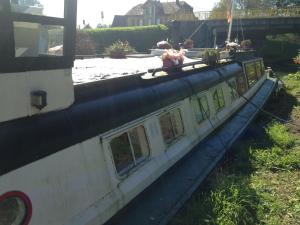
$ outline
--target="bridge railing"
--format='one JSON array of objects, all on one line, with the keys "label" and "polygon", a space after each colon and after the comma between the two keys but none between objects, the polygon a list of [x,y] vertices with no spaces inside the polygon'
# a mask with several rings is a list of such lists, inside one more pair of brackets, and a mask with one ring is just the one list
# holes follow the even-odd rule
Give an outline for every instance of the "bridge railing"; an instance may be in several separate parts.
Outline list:
[{"label": "bridge railing", "polygon": [[[289,7],[287,8],[272,8],[256,9],[236,10],[234,12],[234,17],[237,18],[262,18],[283,17],[300,17],[300,7]],[[221,11],[205,11],[195,12],[195,16],[200,20],[207,20],[226,19],[227,17],[227,12],[223,10]]]}]

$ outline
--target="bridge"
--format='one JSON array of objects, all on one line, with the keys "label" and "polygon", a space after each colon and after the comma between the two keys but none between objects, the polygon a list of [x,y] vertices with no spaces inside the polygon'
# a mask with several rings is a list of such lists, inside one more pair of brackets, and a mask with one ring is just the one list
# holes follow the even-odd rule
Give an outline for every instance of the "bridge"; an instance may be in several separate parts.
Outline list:
[{"label": "bridge", "polygon": [[[238,10],[234,11],[234,17],[232,31],[232,38],[238,38],[239,40],[248,39],[259,41],[264,39],[268,35],[272,35],[286,33],[300,33],[300,7],[293,7],[289,8],[278,8],[260,9]],[[204,12],[196,12],[195,14],[198,19],[192,18],[184,15],[180,16],[175,16],[170,24],[172,38],[176,41],[180,42],[184,39],[190,37],[194,32],[193,39],[197,46],[198,47],[212,47],[217,44],[223,44],[226,39],[228,30],[228,25],[226,11],[206,11]]]}]

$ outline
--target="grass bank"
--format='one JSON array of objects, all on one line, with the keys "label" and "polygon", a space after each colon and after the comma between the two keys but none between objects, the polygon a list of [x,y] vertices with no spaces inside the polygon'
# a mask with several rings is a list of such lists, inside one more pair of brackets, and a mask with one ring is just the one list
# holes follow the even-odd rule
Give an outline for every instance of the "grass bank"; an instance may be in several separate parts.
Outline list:
[{"label": "grass bank", "polygon": [[[276,122],[265,116],[261,115],[250,127],[247,132],[238,143],[233,146],[232,153],[226,157],[224,161],[207,179],[186,205],[171,222],[170,225],[200,225],[205,224],[228,225],[252,224],[292,225],[300,224],[300,131],[300,127],[292,124],[283,124]],[[283,118],[288,119],[293,118],[293,123],[300,124],[300,110],[299,97],[297,100],[297,92],[300,88],[300,72],[292,74],[285,74],[282,78],[286,84],[286,91],[275,101],[268,103],[266,109]]]}]

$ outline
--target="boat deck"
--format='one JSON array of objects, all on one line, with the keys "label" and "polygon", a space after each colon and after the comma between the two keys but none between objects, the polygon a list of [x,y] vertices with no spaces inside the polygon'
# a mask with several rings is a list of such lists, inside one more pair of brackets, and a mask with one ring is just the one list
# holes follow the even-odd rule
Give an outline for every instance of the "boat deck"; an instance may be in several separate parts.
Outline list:
[{"label": "boat deck", "polygon": [[[107,225],[117,224],[120,225],[162,225],[167,223],[182,206],[184,202],[190,198],[193,193],[213,169],[240,135],[243,133],[251,122],[259,112],[259,109],[250,103],[248,103],[220,128],[195,147],[191,152],[176,164],[153,184],[149,187],[123,210],[107,223]],[[260,89],[251,100],[257,107],[262,107],[276,87],[276,80],[267,79]]]},{"label": "boat deck", "polygon": [[[72,74],[74,85],[76,85],[99,81],[121,77],[133,75],[133,74],[146,73],[149,69],[162,68],[162,60],[157,56],[153,57],[139,58],[118,59],[104,58],[79,59],[75,60],[73,69]],[[185,63],[195,62],[196,60],[185,58]]]}]

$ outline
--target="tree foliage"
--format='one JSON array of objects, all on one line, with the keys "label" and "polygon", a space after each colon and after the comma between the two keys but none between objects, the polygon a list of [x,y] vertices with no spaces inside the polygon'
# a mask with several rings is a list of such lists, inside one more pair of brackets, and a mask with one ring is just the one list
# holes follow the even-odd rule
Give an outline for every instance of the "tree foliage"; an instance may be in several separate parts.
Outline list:
[{"label": "tree foliage", "polygon": [[[236,3],[235,7],[238,9],[250,9],[257,8],[284,7],[295,5],[300,5],[300,1],[298,0],[237,0]],[[213,9],[213,11],[227,11],[228,0],[219,0],[221,1],[217,3]]]}]

